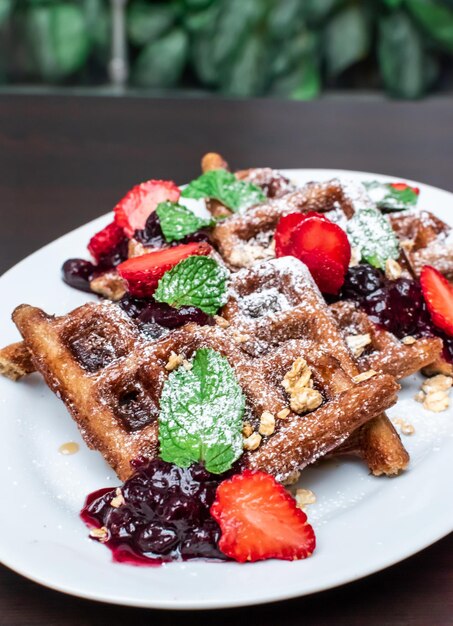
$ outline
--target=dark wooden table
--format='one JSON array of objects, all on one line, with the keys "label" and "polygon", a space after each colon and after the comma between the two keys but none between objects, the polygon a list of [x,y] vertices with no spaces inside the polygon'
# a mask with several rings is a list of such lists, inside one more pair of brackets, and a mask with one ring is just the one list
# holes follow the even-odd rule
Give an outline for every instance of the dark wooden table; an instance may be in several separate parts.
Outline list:
[{"label": "dark wooden table", "polygon": [[[198,174],[200,155],[209,150],[221,151],[235,168],[259,165],[282,167],[325,167],[366,170],[411,178],[453,190],[453,101],[441,98],[414,104],[338,98],[309,103],[269,101],[163,100],[2,95],[0,99],[0,273],[26,255],[65,232],[105,212],[132,184],[150,178],[172,178],[181,183]],[[0,568],[0,625],[53,626],[119,624],[193,625],[203,623],[268,626],[306,624],[423,626],[453,624],[453,534],[425,551],[385,571],[340,588],[297,600],[266,606],[201,614],[151,611],[110,606],[69,597],[41,587],[4,568]]]}]

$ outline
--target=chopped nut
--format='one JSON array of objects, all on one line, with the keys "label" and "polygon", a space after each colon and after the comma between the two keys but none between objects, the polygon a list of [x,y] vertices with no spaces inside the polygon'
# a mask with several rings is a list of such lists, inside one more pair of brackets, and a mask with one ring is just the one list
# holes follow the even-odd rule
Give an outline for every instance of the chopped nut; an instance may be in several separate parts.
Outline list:
[{"label": "chopped nut", "polygon": [[402,343],[405,345],[411,345],[415,343],[417,341],[415,337],[411,336],[406,336],[401,339],[401,343]]},{"label": "chopped nut", "polygon": [[281,383],[285,390],[290,394],[304,388],[309,384],[311,377],[311,371],[306,362],[302,357],[298,357],[294,362],[290,370],[285,375]]},{"label": "chopped nut", "polygon": [[90,534],[89,532],[90,537],[98,539],[102,542],[106,542],[108,539],[108,530],[104,525],[103,527],[91,529]]},{"label": "chopped nut", "polygon": [[250,267],[258,260],[270,259],[275,256],[275,253],[270,246],[266,248],[260,245],[248,244],[247,243],[235,248],[230,255],[230,264],[236,267]]},{"label": "chopped nut", "polygon": [[254,431],[251,435],[243,440],[243,447],[245,450],[252,451],[256,449],[260,446],[262,438],[260,434]]},{"label": "chopped nut", "polygon": [[230,322],[226,319],[223,317],[218,315],[214,315],[214,319],[216,323],[216,324],[222,328],[227,328],[230,326]]},{"label": "chopped nut", "polygon": [[314,389],[307,387],[290,396],[290,405],[291,409],[298,414],[316,409],[322,404],[323,398],[320,392]]},{"label": "chopped nut", "polygon": [[441,412],[445,410],[449,407],[449,399],[447,391],[440,390],[440,391],[431,392],[427,394],[423,403],[423,407],[428,410],[435,412]]},{"label": "chopped nut", "polygon": [[352,247],[351,250],[351,256],[349,264],[349,267],[353,267],[358,265],[360,263],[361,257],[361,253],[359,248],[357,247]]},{"label": "chopped nut", "polygon": [[111,500],[110,505],[115,508],[117,508],[124,504],[125,502],[123,495],[120,488],[117,488],[115,494],[116,492],[116,496]]},{"label": "chopped nut", "polygon": [[295,498],[297,507],[302,510],[308,505],[312,504],[316,502],[316,497],[313,491],[306,489],[301,488],[296,490]]},{"label": "chopped nut", "polygon": [[407,239],[409,240],[404,240],[400,242],[400,246],[406,253],[410,253],[414,247],[415,243],[414,240],[413,240]]},{"label": "chopped nut", "polygon": [[400,428],[401,433],[405,435],[412,435],[415,433],[415,429],[413,425],[407,422],[404,419],[400,418],[396,420],[394,420],[394,424],[399,426]]},{"label": "chopped nut", "polygon": [[126,292],[126,283],[116,271],[109,271],[98,276],[90,281],[90,287],[92,291],[107,299],[114,301],[120,300]]},{"label": "chopped nut", "polygon": [[286,408],[284,409],[283,409],[276,414],[276,417],[279,419],[287,419],[287,418],[290,414],[290,409]]},{"label": "chopped nut", "polygon": [[249,421],[244,422],[242,432],[242,433],[245,438],[249,437],[253,432],[253,428]]},{"label": "chopped nut", "polygon": [[140,242],[133,238],[128,241],[128,258],[133,258],[144,255],[150,251]]},{"label": "chopped nut", "polygon": [[275,430],[275,418],[273,414],[268,411],[264,411],[261,416],[259,427],[259,433],[264,436],[269,436],[273,434]]},{"label": "chopped nut", "polygon": [[233,336],[234,340],[236,343],[241,344],[247,342],[250,338],[250,336],[246,334],[243,334],[237,331],[233,331]]},{"label": "chopped nut", "polygon": [[294,484],[297,483],[300,477],[301,472],[298,470],[296,470],[290,474],[283,482],[284,486],[289,486]]},{"label": "chopped nut", "polygon": [[183,363],[184,359],[185,358],[181,355],[177,355],[173,350],[170,355],[169,359],[166,365],[165,364],[165,369],[169,371],[172,371],[178,367]]},{"label": "chopped nut", "polygon": [[424,400],[426,396],[426,395],[423,391],[419,391],[414,397],[414,399],[418,402],[422,403]]},{"label": "chopped nut", "polygon": [[398,262],[393,259],[386,259],[385,268],[385,275],[388,280],[395,280],[401,277],[402,273],[402,268]]},{"label": "chopped nut", "polygon": [[346,342],[349,348],[353,354],[356,358],[360,357],[364,351],[365,347],[371,343],[371,337],[369,333],[354,335],[350,335],[346,338]]},{"label": "chopped nut", "polygon": [[353,382],[358,383],[365,381],[376,375],[377,373],[375,370],[371,369],[370,370],[363,372],[358,375],[357,375],[352,378]]},{"label": "chopped nut", "polygon": [[427,379],[422,385],[422,390],[427,394],[432,392],[443,391],[448,391],[452,386],[453,381],[452,377],[440,374]]},{"label": "chopped nut", "polygon": [[188,371],[189,371],[193,368],[193,364],[187,360],[185,359],[183,359],[182,364],[184,368]]}]

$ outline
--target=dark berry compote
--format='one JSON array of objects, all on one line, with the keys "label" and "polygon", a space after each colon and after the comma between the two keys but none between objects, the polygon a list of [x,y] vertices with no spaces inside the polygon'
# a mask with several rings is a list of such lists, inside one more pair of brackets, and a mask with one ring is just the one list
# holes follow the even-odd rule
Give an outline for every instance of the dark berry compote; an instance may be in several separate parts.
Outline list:
[{"label": "dark berry compote", "polygon": [[209,473],[200,465],[194,465],[189,468],[181,468],[161,460],[155,460],[150,462],[142,461],[135,462],[136,471],[120,488],[102,489],[89,495],[81,512],[82,519],[91,529],[103,529],[89,535],[104,543],[112,552],[114,561],[140,565],[155,565],[173,560],[184,560],[196,558],[223,559],[227,558],[219,549],[220,528],[210,514],[210,508],[215,498],[217,486],[222,479]]},{"label": "dark berry compote", "polygon": [[393,333],[396,337],[401,338],[408,336],[420,337],[425,336],[437,336],[443,339],[444,345],[443,356],[449,362],[453,363],[453,337],[449,337],[434,325],[429,314],[419,281],[411,278],[402,277],[395,280],[388,280],[382,271],[374,268],[366,263],[349,268],[346,275],[340,298],[355,301],[366,311],[372,321],[381,327]]}]

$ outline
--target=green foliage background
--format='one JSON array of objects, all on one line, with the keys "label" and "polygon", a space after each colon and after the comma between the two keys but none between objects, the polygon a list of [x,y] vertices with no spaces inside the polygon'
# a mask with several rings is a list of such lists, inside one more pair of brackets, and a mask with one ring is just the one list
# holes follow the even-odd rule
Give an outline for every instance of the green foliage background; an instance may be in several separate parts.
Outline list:
[{"label": "green foliage background", "polygon": [[[130,0],[127,9],[127,33],[130,49],[131,85],[143,88],[198,88],[235,96],[275,95],[298,99],[312,99],[328,88],[385,89],[392,97],[417,98],[448,80],[453,62],[453,0],[170,0],[163,2],[148,0]],[[5,81],[39,81],[51,83],[105,82],[110,38],[110,3],[106,0],[0,0],[0,77]]]}]

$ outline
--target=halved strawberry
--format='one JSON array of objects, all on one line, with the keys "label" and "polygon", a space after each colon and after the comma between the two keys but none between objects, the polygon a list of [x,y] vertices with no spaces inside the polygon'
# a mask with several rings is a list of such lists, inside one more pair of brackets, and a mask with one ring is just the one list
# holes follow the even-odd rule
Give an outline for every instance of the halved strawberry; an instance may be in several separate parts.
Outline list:
[{"label": "halved strawberry", "polygon": [[323,216],[313,213],[307,215],[305,219],[294,229],[291,239],[295,256],[299,257],[303,254],[314,252],[321,253],[330,259],[340,264],[346,273],[350,261],[351,253],[351,249],[347,235],[340,227]]},{"label": "halved strawberry", "polygon": [[300,213],[292,213],[281,218],[278,223],[274,234],[275,244],[275,252],[277,257],[293,255],[292,236],[294,230],[304,219],[304,214]]},{"label": "halved strawberry", "polygon": [[151,296],[154,292],[160,279],[165,273],[184,259],[190,256],[197,255],[208,255],[212,250],[211,246],[205,242],[194,242],[169,248],[160,249],[147,254],[129,259],[117,266],[117,270],[121,277],[125,279],[127,283],[129,293],[138,297],[144,297]]},{"label": "halved strawberry", "polygon": [[112,222],[103,229],[94,235],[90,240],[88,244],[88,250],[96,261],[99,262],[102,257],[112,252],[116,247],[125,237],[123,229],[114,222]]},{"label": "halved strawberry", "polygon": [[217,489],[215,500],[211,508],[211,514],[220,526],[222,533],[219,543],[220,551],[239,562],[254,561],[273,558],[288,560],[302,559],[311,555],[315,547],[315,536],[312,527],[308,524],[306,514],[296,507],[295,501],[285,489],[272,476],[260,471],[246,470],[222,482]]},{"label": "halved strawberry", "polygon": [[336,261],[330,258],[322,252],[314,251],[309,252],[301,252],[297,257],[306,264],[317,286],[322,293],[327,294],[337,295],[344,283],[345,277],[345,271],[342,265]]},{"label": "halved strawberry", "polygon": [[406,189],[410,189],[417,195],[419,195],[420,191],[418,187],[412,187],[406,183],[402,182],[398,182],[394,183],[390,183],[390,186],[397,191],[405,191]]},{"label": "halved strawberry", "polygon": [[180,191],[173,181],[149,180],[133,187],[114,208],[115,218],[116,224],[124,229],[125,234],[131,238],[134,234],[135,230],[144,228],[148,217],[156,208],[159,203],[167,201],[178,202],[180,195]]},{"label": "halved strawberry", "polygon": [[423,295],[427,305],[428,310],[434,324],[450,336],[453,336],[453,285],[437,270],[431,266],[424,266],[421,273],[420,279]]}]

